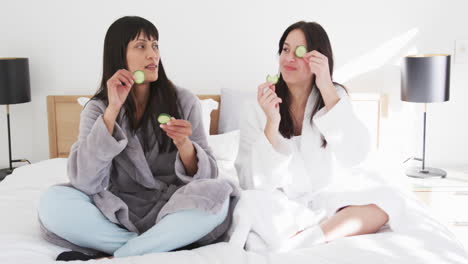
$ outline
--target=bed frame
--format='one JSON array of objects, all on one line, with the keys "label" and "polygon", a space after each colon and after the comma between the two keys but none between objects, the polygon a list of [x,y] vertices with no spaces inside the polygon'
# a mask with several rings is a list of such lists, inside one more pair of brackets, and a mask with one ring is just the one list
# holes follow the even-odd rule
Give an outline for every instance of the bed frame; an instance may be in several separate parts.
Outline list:
[{"label": "bed frame", "polygon": [[[79,130],[80,114],[83,107],[76,101],[80,97],[92,97],[89,95],[84,95],[80,96],[74,95],[51,95],[47,97],[48,124],[49,136],[49,158],[67,158],[72,145],[77,139]],[[210,134],[217,134],[218,132],[219,113],[220,99],[220,95],[197,95],[201,99],[212,99],[219,102],[218,109],[212,111],[211,116]]]}]

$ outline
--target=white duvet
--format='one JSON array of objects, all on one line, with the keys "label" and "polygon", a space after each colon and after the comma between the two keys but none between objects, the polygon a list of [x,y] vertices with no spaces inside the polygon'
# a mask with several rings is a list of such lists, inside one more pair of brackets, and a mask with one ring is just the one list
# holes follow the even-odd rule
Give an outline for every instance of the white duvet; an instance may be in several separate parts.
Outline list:
[{"label": "white duvet", "polygon": [[[188,251],[152,254],[141,256],[118,259],[89,261],[89,263],[131,263],[135,264],[150,263],[188,263],[192,264],[201,263],[205,264],[214,263],[305,263],[439,263],[468,263],[467,253],[461,248],[456,240],[450,237],[438,240],[429,239],[433,236],[421,234],[409,236],[391,232],[385,232],[377,234],[345,238],[337,240],[331,243],[286,253],[279,253],[259,254],[245,251],[228,243],[220,243]],[[36,212],[40,193],[50,185],[67,181],[66,174],[66,159],[52,159],[16,169],[14,173],[0,183],[0,264],[33,263],[38,264],[54,262],[56,255],[66,249],[55,246],[43,240],[40,236]],[[427,229],[436,232],[442,232],[437,224],[431,225],[431,221],[423,221],[428,225]],[[229,171],[229,167],[219,169]]]}]

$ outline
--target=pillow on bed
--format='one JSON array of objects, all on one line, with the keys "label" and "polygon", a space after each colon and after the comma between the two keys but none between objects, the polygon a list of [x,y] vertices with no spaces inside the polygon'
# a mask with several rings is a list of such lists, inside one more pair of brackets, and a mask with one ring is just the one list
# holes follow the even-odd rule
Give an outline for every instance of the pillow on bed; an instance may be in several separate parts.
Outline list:
[{"label": "pillow on bed", "polygon": [[240,138],[240,130],[236,130],[224,134],[212,135],[208,136],[208,143],[212,150],[214,158],[215,158],[218,166],[219,178],[229,180],[239,187],[239,183],[236,169],[234,164],[238,153],[238,149]]},{"label": "pillow on bed", "polygon": [[214,155],[217,160],[230,162],[234,162],[237,156],[240,137],[240,130],[236,130],[224,134],[212,135],[208,136],[208,143],[212,149]]},{"label": "pillow on bed", "polygon": [[219,133],[224,133],[239,129],[241,124],[239,123],[241,116],[240,105],[247,101],[256,100],[256,89],[250,90],[242,91],[231,89],[227,89],[223,88],[221,91],[221,101],[222,103],[220,107],[219,127],[218,130]]},{"label": "pillow on bed", "polygon": [[[205,132],[207,136],[209,136],[211,117],[211,112],[216,109],[218,108],[218,102],[212,99],[206,99],[202,100],[199,100],[201,104],[202,110],[202,120]],[[84,107],[84,106],[90,99],[91,98],[85,97],[80,97],[76,100],[80,105]]]},{"label": "pillow on bed", "polygon": [[202,110],[202,119],[205,132],[207,136],[207,138],[210,134],[211,117],[211,113],[212,111],[217,109],[218,107],[218,102],[212,99],[206,99],[202,100],[199,100],[201,104]]}]

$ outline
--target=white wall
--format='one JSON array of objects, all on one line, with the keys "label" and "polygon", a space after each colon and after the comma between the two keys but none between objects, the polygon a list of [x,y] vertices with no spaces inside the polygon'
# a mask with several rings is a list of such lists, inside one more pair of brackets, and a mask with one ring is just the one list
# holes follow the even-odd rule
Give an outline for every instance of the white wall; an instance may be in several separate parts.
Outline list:
[{"label": "white wall", "polygon": [[[335,80],[346,83],[351,91],[376,91],[388,94],[389,100],[388,114],[383,118],[381,151],[398,159],[421,152],[422,106],[399,102],[400,75],[398,65],[401,56],[411,53],[453,53],[455,39],[468,39],[468,18],[465,13],[468,8],[467,1],[403,1],[378,1],[372,0],[350,1],[197,1],[50,1],[2,1],[0,12],[0,57],[24,56],[30,59],[32,103],[11,106],[13,158],[27,158],[34,162],[48,158],[48,146],[46,106],[46,95],[79,94],[92,94],[97,88],[101,73],[102,46],[106,30],[115,19],[125,15],[139,15],[152,21],[160,31],[160,46],[167,73],[176,84],[189,88],[195,93],[219,93],[221,88],[254,89],[267,75],[277,70],[276,53],[278,40],[286,27],[299,20],[318,21],[328,31],[334,49],[336,61]],[[468,166],[468,68],[468,64],[452,64],[451,102],[429,106],[427,154],[428,164],[440,166]],[[5,107],[0,106],[0,167],[6,167],[8,158]]]}]

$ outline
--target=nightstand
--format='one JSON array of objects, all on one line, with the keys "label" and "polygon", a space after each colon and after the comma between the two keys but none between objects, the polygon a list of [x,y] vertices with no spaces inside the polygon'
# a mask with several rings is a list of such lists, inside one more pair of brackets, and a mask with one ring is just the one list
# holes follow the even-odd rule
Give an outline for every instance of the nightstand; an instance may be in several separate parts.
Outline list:
[{"label": "nightstand", "polygon": [[438,217],[458,238],[462,242],[467,249],[468,247],[468,170],[461,171],[451,170],[447,170],[447,178],[434,178],[426,179],[410,178],[413,191],[419,199],[428,205]]}]

